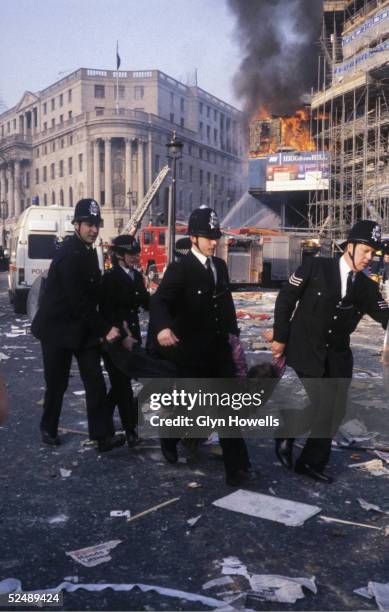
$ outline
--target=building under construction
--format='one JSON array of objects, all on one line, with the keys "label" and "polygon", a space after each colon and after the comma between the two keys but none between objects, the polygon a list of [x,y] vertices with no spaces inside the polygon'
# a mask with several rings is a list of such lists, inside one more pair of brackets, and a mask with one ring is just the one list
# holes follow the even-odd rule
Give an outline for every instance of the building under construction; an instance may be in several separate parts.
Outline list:
[{"label": "building under construction", "polygon": [[351,224],[362,217],[381,221],[384,231],[389,232],[389,0],[325,0],[317,90],[312,97],[313,130],[318,150],[329,150],[331,165],[329,189],[311,192],[308,220],[311,228],[336,237],[344,235]]}]

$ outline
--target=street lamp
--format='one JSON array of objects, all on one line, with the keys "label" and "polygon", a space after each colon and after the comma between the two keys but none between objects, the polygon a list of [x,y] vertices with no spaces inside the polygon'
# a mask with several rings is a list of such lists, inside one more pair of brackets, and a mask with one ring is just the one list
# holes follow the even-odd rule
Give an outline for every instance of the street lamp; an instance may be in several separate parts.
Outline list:
[{"label": "street lamp", "polygon": [[168,246],[168,263],[171,263],[174,259],[175,236],[176,222],[176,168],[177,160],[181,158],[182,154],[183,143],[178,140],[176,135],[176,131],[174,130],[172,135],[172,139],[167,144],[167,156],[168,160],[172,160],[172,175],[171,196],[169,200],[168,219],[168,235],[169,239]]},{"label": "street lamp", "polygon": [[6,246],[5,241],[6,232],[5,231],[5,220],[7,217],[7,211],[8,205],[6,200],[2,200],[1,202],[0,200],[0,217],[2,221],[2,246],[4,247]]}]

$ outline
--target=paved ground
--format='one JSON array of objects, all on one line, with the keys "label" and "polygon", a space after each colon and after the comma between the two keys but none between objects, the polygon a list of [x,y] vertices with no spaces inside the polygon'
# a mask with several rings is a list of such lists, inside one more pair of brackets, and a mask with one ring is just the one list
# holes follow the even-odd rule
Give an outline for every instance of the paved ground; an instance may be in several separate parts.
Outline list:
[{"label": "paved ground", "polygon": [[[238,609],[273,610],[341,610],[376,609],[375,602],[354,595],[352,590],[367,585],[368,581],[388,582],[388,544],[383,531],[342,524],[326,524],[316,516],[310,519],[301,527],[291,527],[214,507],[212,501],[232,492],[224,483],[222,463],[211,447],[203,447],[196,464],[166,465],[160,454],[157,441],[149,440],[131,453],[125,447],[103,455],[87,444],[84,398],[73,393],[82,389],[75,367],[63,410],[62,425],[79,433],[63,433],[63,446],[55,450],[41,446],[38,428],[42,402],[43,379],[39,345],[29,333],[26,318],[15,316],[8,305],[4,273],[0,279],[0,333],[1,369],[6,378],[11,404],[11,415],[0,431],[1,492],[0,503],[0,581],[9,578],[19,579],[26,591],[54,587],[68,577],[77,577],[78,583],[142,583],[224,600],[226,591],[249,593],[231,605]],[[350,463],[372,459],[372,452],[345,450],[334,451],[331,470],[338,480],[328,488],[288,473],[275,462],[272,440],[248,440],[252,463],[263,472],[255,491],[321,506],[324,515],[381,527],[389,524],[388,517],[361,508],[356,498],[360,497],[389,510],[389,492],[387,479],[348,468]],[[181,596],[172,597],[152,591],[115,592],[109,588],[98,593],[80,590],[64,594],[63,610],[205,610],[214,607]],[[276,574],[292,577],[316,577],[317,594],[305,591],[305,597],[293,604],[264,602],[253,597],[247,580],[241,576],[232,576],[234,584],[201,589],[207,581],[221,577],[222,560],[232,556],[237,557],[252,574]],[[360,332],[355,337],[357,378],[355,382],[361,407],[368,402],[370,412],[382,413],[386,410],[377,352],[383,337],[378,324],[363,322]],[[65,553],[111,540],[122,540],[111,553],[112,560],[92,568],[83,567]],[[259,332],[268,322],[242,318],[243,336],[253,362],[261,358]],[[275,294],[238,298],[237,307],[245,313],[271,312]],[[110,518],[111,510],[130,510],[133,515],[173,498],[180,498],[170,505],[128,523],[125,518]],[[192,528],[187,521],[200,515],[200,519]],[[72,471],[65,479],[60,474],[60,468]],[[188,488],[193,481],[202,486]]]}]

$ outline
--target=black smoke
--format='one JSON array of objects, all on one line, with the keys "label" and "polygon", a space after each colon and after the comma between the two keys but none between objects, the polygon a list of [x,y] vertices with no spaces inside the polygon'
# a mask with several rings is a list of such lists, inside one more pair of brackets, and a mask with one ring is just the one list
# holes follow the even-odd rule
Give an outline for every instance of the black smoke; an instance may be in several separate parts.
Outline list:
[{"label": "black smoke", "polygon": [[323,0],[226,0],[237,18],[237,34],[244,57],[233,82],[236,95],[243,100],[245,111],[250,115],[260,107],[264,107],[272,114],[290,114],[302,106],[302,95],[309,92],[317,80],[317,66],[319,50],[318,46],[323,8]]}]

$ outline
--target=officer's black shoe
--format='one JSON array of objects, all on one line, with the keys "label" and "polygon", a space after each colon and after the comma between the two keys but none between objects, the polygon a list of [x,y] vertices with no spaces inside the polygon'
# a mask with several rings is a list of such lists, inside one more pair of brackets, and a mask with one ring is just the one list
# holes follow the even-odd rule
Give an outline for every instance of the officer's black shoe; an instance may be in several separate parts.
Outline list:
[{"label": "officer's black shoe", "polygon": [[50,446],[59,446],[61,443],[61,439],[57,436],[59,435],[53,436],[48,432],[41,427],[40,429],[42,442],[47,445]]},{"label": "officer's black shoe", "polygon": [[301,475],[305,475],[318,482],[325,484],[330,484],[334,482],[334,479],[322,471],[317,470],[311,466],[307,464],[303,463],[296,463],[295,468],[295,472]]},{"label": "officer's black shoe", "polygon": [[135,447],[140,441],[139,437],[135,429],[131,429],[133,430],[127,430],[126,433],[127,443],[129,448],[131,449]]},{"label": "officer's black shoe", "polygon": [[292,470],[293,468],[293,438],[288,438],[284,439],[275,439],[275,452],[277,457],[282,465],[286,468]]},{"label": "officer's black shoe", "polygon": [[258,471],[251,470],[250,468],[246,470],[242,470],[230,471],[226,472],[226,483],[228,486],[237,487],[243,485],[248,485],[258,481],[260,475]]},{"label": "officer's black shoe", "polygon": [[177,462],[178,458],[177,447],[172,444],[171,440],[163,438],[160,439],[161,451],[162,453],[167,462],[171,463],[173,464]]},{"label": "officer's black shoe", "polygon": [[107,452],[115,448],[120,447],[124,445],[126,441],[126,437],[122,434],[116,434],[103,438],[99,438],[97,441],[97,450],[100,452]]}]

